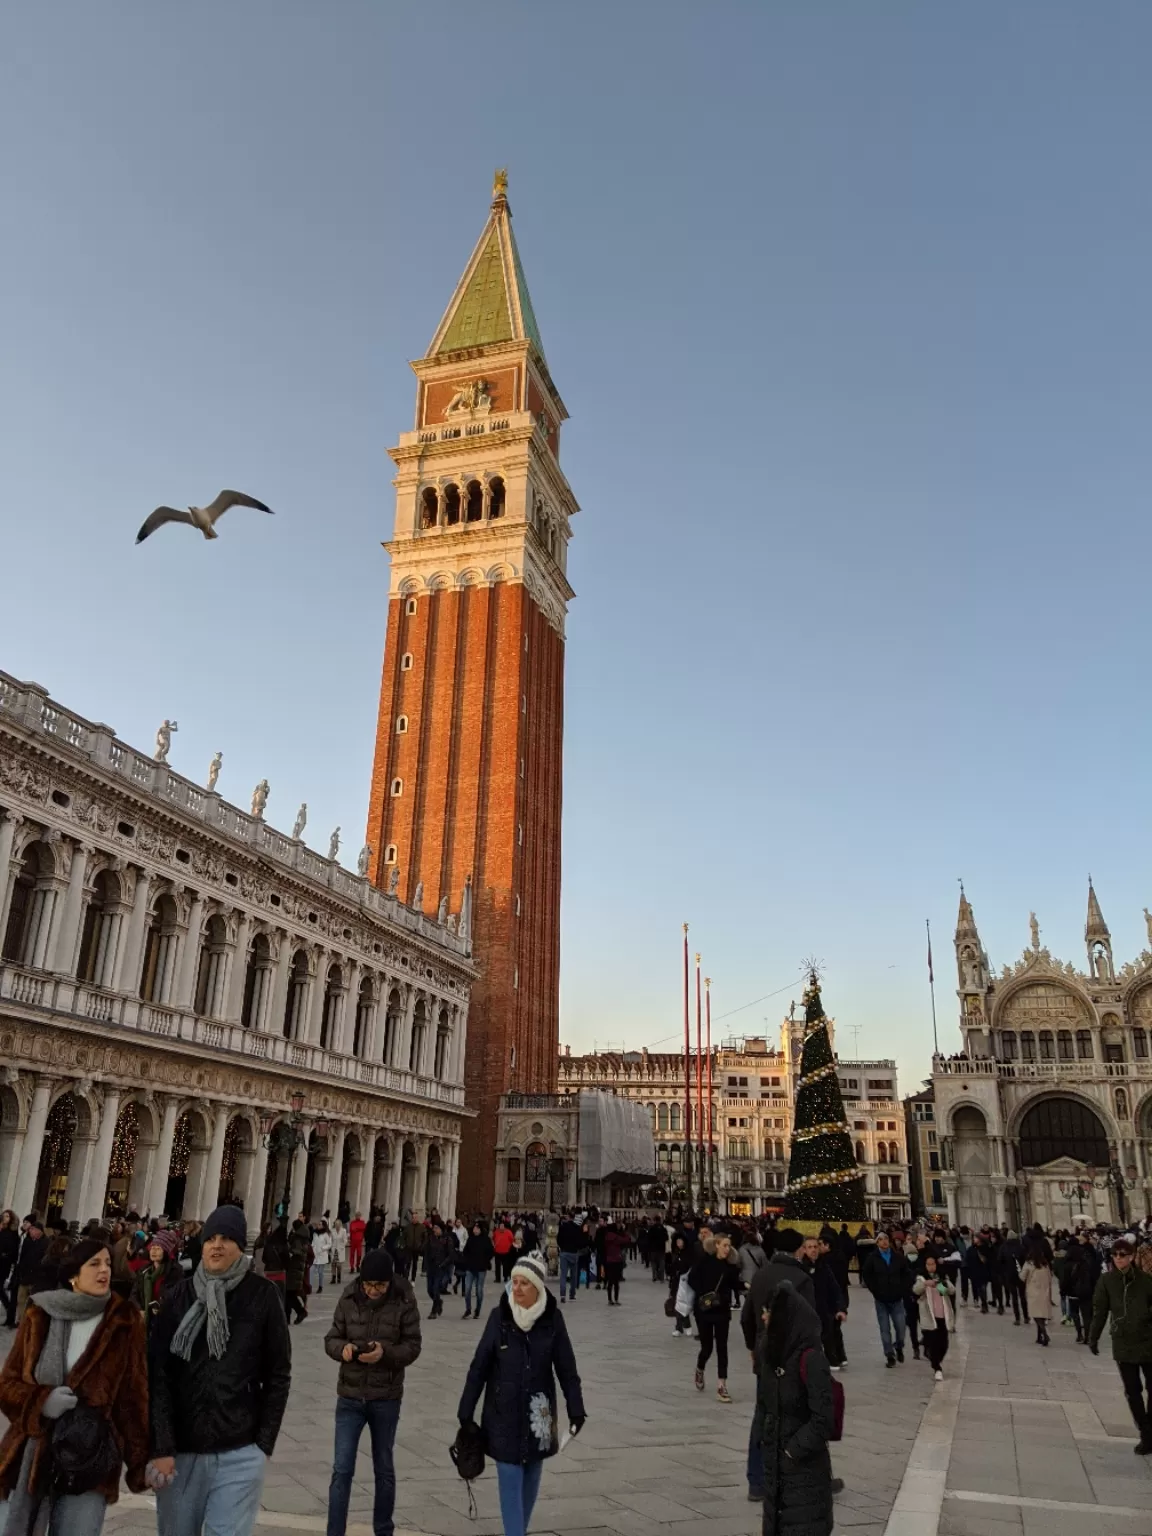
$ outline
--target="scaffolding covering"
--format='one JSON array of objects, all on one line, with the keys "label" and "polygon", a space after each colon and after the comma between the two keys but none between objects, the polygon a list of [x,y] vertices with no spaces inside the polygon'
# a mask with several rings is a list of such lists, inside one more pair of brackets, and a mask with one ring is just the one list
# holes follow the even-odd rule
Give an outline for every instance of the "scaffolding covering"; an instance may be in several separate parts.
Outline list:
[{"label": "scaffolding covering", "polygon": [[650,1116],[646,1107],[626,1098],[602,1091],[580,1092],[578,1177],[587,1182],[616,1181],[647,1181],[655,1178],[655,1149]]}]

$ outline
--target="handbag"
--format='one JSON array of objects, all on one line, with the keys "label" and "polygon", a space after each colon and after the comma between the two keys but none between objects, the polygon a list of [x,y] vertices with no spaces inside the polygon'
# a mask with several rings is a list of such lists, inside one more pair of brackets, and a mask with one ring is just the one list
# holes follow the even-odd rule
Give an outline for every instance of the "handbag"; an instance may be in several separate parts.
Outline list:
[{"label": "handbag", "polygon": [[695,1294],[688,1283],[687,1275],[683,1275],[679,1280],[675,1303],[675,1311],[682,1316],[687,1317],[691,1315],[695,1301]]},{"label": "handbag", "polygon": [[470,1518],[476,1519],[476,1507],[471,1483],[485,1471],[485,1451],[486,1439],[484,1429],[473,1421],[460,1424],[455,1441],[449,1449],[449,1454],[459,1475],[465,1480],[468,1489]]},{"label": "handbag", "polygon": [[55,1421],[51,1439],[52,1486],[59,1495],[74,1495],[86,1493],[109,1481],[118,1483],[122,1456],[109,1420],[94,1407],[81,1403]]}]

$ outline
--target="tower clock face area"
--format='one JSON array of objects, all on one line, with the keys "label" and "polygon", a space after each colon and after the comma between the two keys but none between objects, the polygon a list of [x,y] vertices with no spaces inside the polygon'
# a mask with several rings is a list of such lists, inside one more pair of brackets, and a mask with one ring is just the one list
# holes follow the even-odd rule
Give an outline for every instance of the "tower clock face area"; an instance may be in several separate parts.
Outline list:
[{"label": "tower clock face area", "polygon": [[368,832],[375,882],[431,916],[463,910],[468,889],[473,956],[479,975],[472,991],[465,1056],[466,1103],[477,1112],[465,1130],[459,1193],[461,1203],[492,1207],[498,1101],[504,1092],[555,1092],[558,1060],[560,859],[565,619],[573,593],[566,576],[568,544],[578,507],[559,464],[560,433],[567,412],[553,381],[515,240],[506,192],[498,182],[483,230],[425,356],[412,364],[417,382],[414,425],[390,452],[396,467],[387,627]]}]

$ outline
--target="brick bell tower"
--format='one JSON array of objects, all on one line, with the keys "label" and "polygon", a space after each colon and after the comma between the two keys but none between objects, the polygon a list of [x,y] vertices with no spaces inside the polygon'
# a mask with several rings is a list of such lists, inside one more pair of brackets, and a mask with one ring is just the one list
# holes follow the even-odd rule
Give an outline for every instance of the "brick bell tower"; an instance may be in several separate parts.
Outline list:
[{"label": "brick bell tower", "polygon": [[505,1091],[555,1092],[558,1071],[559,943],[565,615],[573,593],[564,573],[575,499],[559,465],[560,426],[568,414],[551,378],[513,233],[505,172],[497,172],[489,217],[425,357],[411,365],[418,379],[415,426],[390,453],[398,469],[386,641],[367,835],[373,850],[373,879],[412,905],[420,890],[425,913],[464,912],[469,884],[473,954],[480,973],[470,1002],[465,1065],[466,1101],[478,1117],[466,1123],[458,1190],[459,1209],[493,1207],[498,1100]]}]

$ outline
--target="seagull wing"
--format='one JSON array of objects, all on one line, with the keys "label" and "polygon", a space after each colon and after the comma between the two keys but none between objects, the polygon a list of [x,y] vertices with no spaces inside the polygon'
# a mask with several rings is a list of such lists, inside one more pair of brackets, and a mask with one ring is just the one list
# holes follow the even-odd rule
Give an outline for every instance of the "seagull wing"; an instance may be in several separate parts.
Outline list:
[{"label": "seagull wing", "polygon": [[228,510],[234,506],[245,506],[271,514],[271,509],[256,499],[234,490],[222,490],[211,504],[204,509],[212,525]]},{"label": "seagull wing", "polygon": [[160,506],[152,512],[142,525],[138,533],[136,543],[141,542],[166,523],[179,522],[194,526],[194,521],[189,511],[176,509],[168,506]]}]

